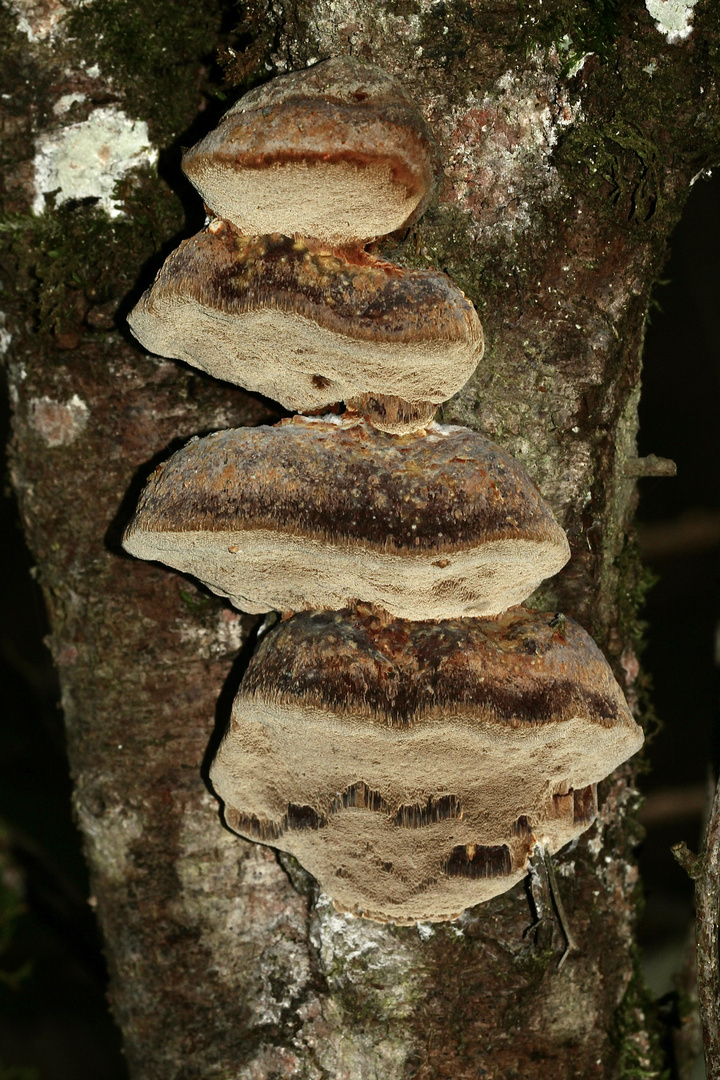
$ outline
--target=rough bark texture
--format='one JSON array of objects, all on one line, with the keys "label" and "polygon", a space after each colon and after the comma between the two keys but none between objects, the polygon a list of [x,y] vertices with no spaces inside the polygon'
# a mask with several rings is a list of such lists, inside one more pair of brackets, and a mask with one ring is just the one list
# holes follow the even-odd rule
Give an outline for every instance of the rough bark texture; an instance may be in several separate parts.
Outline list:
[{"label": "rough bark texture", "polygon": [[[274,406],[135,348],[123,327],[124,315],[169,249],[201,223],[201,208],[177,173],[178,144],[190,145],[222,112],[212,55],[224,46],[232,80],[247,86],[277,72],[348,51],[398,74],[428,119],[442,148],[446,184],[420,223],[382,248],[407,266],[445,269],[477,305],[488,338],[487,358],[443,415],[496,439],[523,462],[569,533],[574,558],[535,602],[575,617],[598,638],[638,711],[635,606],[640,578],[630,538],[635,489],[624,463],[634,457],[642,337],[651,288],[691,183],[720,156],[718,5],[699,0],[688,37],[671,43],[640,1],[547,0],[543,5],[512,0],[362,0],[252,0],[236,33],[237,11],[220,0],[95,0],[79,8],[56,0],[17,0],[2,16],[5,76],[15,99],[2,99],[7,164],[2,274],[9,293],[5,333],[14,424],[12,474],[51,618],[51,644],[61,677],[77,815],[82,828],[112,975],[112,1008],[124,1032],[132,1080],[273,1080],[284,1076],[357,1080],[658,1076],[661,1065],[633,968],[636,870],[632,860],[632,766],[603,785],[599,823],[557,862],[577,951],[558,969],[564,939],[544,923],[530,936],[531,908],[522,885],[446,925],[395,928],[337,915],[296,865],[225,831],[203,776],[225,721],[239,668],[232,658],[250,639],[252,623],[167,570],[123,558],[117,540],[150,467],[191,434],[270,419]],[[108,217],[109,197],[52,204],[34,218],[36,148],[44,159],[70,126],[119,111],[148,123],[169,186],[147,167],[124,174],[114,194],[125,216]],[[112,157],[120,142],[109,139],[94,152]],[[190,210],[185,226],[178,192]]]},{"label": "rough bark texture", "polygon": [[715,789],[706,827],[702,850],[698,856],[693,855],[684,843],[673,846],[673,852],[678,861],[695,881],[697,972],[697,994],[702,1025],[706,1074],[707,1080],[719,1080],[720,1076],[720,810],[720,784]]}]

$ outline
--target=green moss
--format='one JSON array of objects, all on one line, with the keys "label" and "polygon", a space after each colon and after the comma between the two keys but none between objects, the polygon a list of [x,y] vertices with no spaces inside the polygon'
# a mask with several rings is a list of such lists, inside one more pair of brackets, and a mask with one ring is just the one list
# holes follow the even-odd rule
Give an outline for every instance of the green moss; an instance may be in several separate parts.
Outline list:
[{"label": "green moss", "polygon": [[611,1036],[617,1049],[618,1056],[616,1080],[670,1080],[670,1071],[664,1068],[664,1055],[661,1039],[661,1030],[656,1017],[652,999],[640,975],[636,972],[631,979],[625,994],[615,1014]]},{"label": "green moss", "polygon": [[107,309],[111,320],[120,301],[132,291],[143,274],[149,278],[156,266],[158,253],[181,226],[184,215],[179,199],[151,170],[126,179],[119,187],[118,194],[123,197],[129,216],[112,219],[93,205],[68,203],[37,216],[14,217],[0,222],[0,231],[3,235],[2,273],[5,280],[13,283],[12,290],[40,335],[54,335],[60,345],[68,335],[82,335],[88,327],[88,314],[93,310]]},{"label": "green moss", "polygon": [[177,0],[95,0],[70,14],[67,24],[68,34],[77,41],[77,50],[89,66],[97,62],[103,75],[111,75],[122,94],[129,114],[149,121],[153,138],[164,142],[184,129],[196,115],[204,94],[210,95],[220,87],[222,75],[215,62],[216,49],[224,34],[233,29],[239,14],[233,0],[205,0],[200,4]]},{"label": "green moss", "polygon": [[178,586],[178,592],[181,600],[184,606],[193,614],[201,613],[212,602],[213,598],[198,591],[193,592],[180,586]]},{"label": "green moss", "polygon": [[650,137],[636,125],[611,120],[606,124],[596,121],[577,125],[566,135],[556,156],[557,166],[583,190],[600,192],[602,199],[598,201],[598,208],[605,202],[607,218],[614,219],[619,211],[633,227],[645,227],[663,207],[658,163],[662,161],[662,154]]},{"label": "green moss", "polygon": [[[119,308],[135,297],[139,283],[148,283],[159,264],[159,254],[175,246],[185,219],[179,196],[151,168],[128,175],[117,187],[116,195],[123,200],[127,216],[112,220],[89,201],[47,208],[44,214],[5,217],[0,223],[0,271],[23,320],[61,347],[73,347],[88,330],[111,330]],[[167,148],[179,132],[186,130],[210,98],[219,99],[209,110],[221,113],[223,73],[215,58],[218,47],[245,49],[245,77],[247,83],[266,73],[262,60],[271,42],[257,25],[253,30],[241,22],[242,10],[233,0],[210,0],[203,4],[186,4],[184,0],[97,0],[70,13],[66,20],[66,54],[81,56],[85,65],[98,64],[103,75],[111,75],[128,114],[148,121],[154,143]],[[27,64],[13,20],[3,11],[0,24],[8,29],[4,59]],[[11,160],[24,159],[25,150],[11,142],[6,149]],[[179,171],[178,160],[163,161],[161,172]],[[31,73],[23,68],[18,84],[33,85]],[[196,200],[198,226],[201,219],[201,202]],[[265,0],[250,0],[261,8]],[[252,48],[253,35],[261,42]]]},{"label": "green moss", "polygon": [[644,648],[647,622],[640,617],[648,593],[658,581],[658,575],[643,565],[636,538],[630,535],[626,540],[622,551],[615,563],[619,578],[618,597],[618,631],[622,640],[632,645],[636,652],[641,652]]},{"label": "green moss", "polygon": [[613,51],[618,33],[619,0],[568,0],[564,3],[556,3],[545,7],[520,0],[520,23],[522,27],[525,50],[528,55],[538,47],[548,48],[554,46],[561,54],[563,65],[567,70],[583,53],[593,52],[605,58]]},{"label": "green moss", "polygon": [[[495,58],[503,57],[504,69],[513,61],[521,64],[529,55],[552,50],[554,65],[558,65],[561,76],[567,76],[588,52],[606,59],[614,52],[618,30],[620,0],[560,0],[542,5],[530,0],[519,0],[515,10],[503,13],[493,6],[480,8],[468,0],[456,0],[452,4],[439,0],[420,15],[423,61],[452,74],[447,89],[452,101],[463,101],[469,91],[480,85],[486,86],[501,73],[488,67]],[[406,15],[411,7],[405,0],[395,0],[389,7],[393,14]],[[480,54],[485,64],[476,70],[473,62]],[[493,44],[493,56],[488,55],[486,44],[490,40]]]},{"label": "green moss", "polygon": [[277,848],[275,852],[278,862],[285,872],[296,891],[301,895],[308,897],[315,898],[318,893],[318,886],[316,880],[301,865],[295,857]]}]

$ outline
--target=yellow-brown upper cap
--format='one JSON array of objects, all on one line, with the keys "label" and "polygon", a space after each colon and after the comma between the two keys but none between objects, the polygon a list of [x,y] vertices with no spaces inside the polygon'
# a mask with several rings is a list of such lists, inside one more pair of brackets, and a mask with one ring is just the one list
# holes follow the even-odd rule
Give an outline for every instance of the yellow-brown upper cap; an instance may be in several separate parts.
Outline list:
[{"label": "yellow-brown upper cap", "polygon": [[444,274],[428,270],[407,270],[357,251],[354,257],[279,235],[246,238],[225,222],[215,221],[210,228],[183,242],[167,259],[150,290],[146,292],[127,319],[135,335],[151,352],[184,360],[217,377],[271,397],[290,410],[313,411],[339,401],[350,401],[362,395],[390,395],[409,403],[429,403],[429,417],[437,405],[458,391],[474,371],[483,351],[483,331],[473,305]]},{"label": "yellow-brown upper cap", "polygon": [[525,873],[529,851],[538,842],[553,852],[588,828],[595,815],[595,784],[640,748],[643,737],[602,654],[585,631],[570,620],[514,607],[498,619],[428,623],[381,619],[366,610],[299,613],[268,632],[251,661],[233,707],[231,725],[210,772],[213,785],[225,804],[225,821],[241,834],[291,852],[343,908],[375,918],[402,921],[447,918],[512,886]]},{"label": "yellow-brown upper cap", "polygon": [[357,245],[405,226],[420,215],[428,201],[438,166],[435,142],[419,110],[397,80],[380,69],[349,57],[339,57],[276,79],[244,96],[223,118],[218,127],[184,155],[183,168],[214,214],[234,223],[242,232],[253,235],[276,232],[288,235],[314,237],[342,247]]},{"label": "yellow-brown upper cap", "polygon": [[380,433],[364,422],[297,418],[277,426],[227,430],[189,443],[152,474],[124,539],[125,549],[141,558],[155,559],[192,574],[246,612],[345,607],[357,599],[375,603],[398,616],[411,619],[440,619],[458,616],[495,614],[526,598],[543,579],[557,572],[569,558],[567,538],[522,467],[506,451],[466,428],[431,426],[426,433],[397,437]]}]

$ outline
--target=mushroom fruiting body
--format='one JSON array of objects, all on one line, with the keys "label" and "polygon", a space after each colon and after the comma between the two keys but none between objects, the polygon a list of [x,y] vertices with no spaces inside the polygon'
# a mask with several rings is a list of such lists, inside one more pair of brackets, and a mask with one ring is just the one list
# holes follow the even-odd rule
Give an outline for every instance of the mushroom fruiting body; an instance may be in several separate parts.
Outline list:
[{"label": "mushroom fruiting body", "polygon": [[605,660],[586,632],[571,621],[514,607],[570,558],[567,538],[521,466],[503,450],[469,429],[432,424],[433,409],[463,387],[483,353],[482,329],[472,304],[443,274],[403,269],[365,253],[366,242],[413,222],[427,205],[439,170],[436,145],[420,113],[400,85],[379,69],[342,56],[274,81],[247,94],[184,159],[183,167],[216,218],[173,253],[128,319],[143,345],[307,413],[344,400],[349,410],[342,419],[297,417],[274,426],[224,431],[190,442],[152,474],[123,540],[126,551],[191,574],[245,612],[298,611],[264,637],[246,672],[211,773],[229,825],[243,835],[291,852],[342,908],[383,921],[443,920],[510,887],[523,876],[535,845],[554,852],[589,826],[596,813],[596,783],[638,749],[643,739]]},{"label": "mushroom fruiting body", "polygon": [[543,579],[557,572],[570,557],[566,536],[521,466],[499,447],[466,428],[433,425],[424,433],[398,437],[380,433],[361,420],[295,418],[275,426],[229,430],[190,442],[152,474],[123,542],[127,551],[141,558],[159,560],[194,576],[247,612],[347,607],[357,600],[374,603],[403,619],[439,619],[496,614],[525,599]]},{"label": "mushroom fruiting body", "polygon": [[412,403],[430,402],[430,414],[468,380],[483,353],[483,331],[473,306],[445,275],[431,271],[407,270],[357,251],[352,258],[308,242],[281,236],[244,237],[225,222],[215,220],[209,228],[178,246],[127,319],[135,335],[150,351],[184,360],[215,376],[268,396],[290,410],[309,411],[370,394],[385,394]]},{"label": "mushroom fruiting body", "polygon": [[226,821],[236,832],[292,853],[341,908],[376,919],[402,921],[446,919],[511,887],[526,871],[528,854],[537,841],[553,852],[588,828],[596,812],[594,785],[640,748],[643,737],[604,658],[584,629],[567,619],[559,630],[553,615],[514,608],[494,621],[470,620],[436,623],[381,620],[369,611],[298,613],[267,633],[250,663],[233,707],[231,723],[211,770],[212,783],[223,802]]},{"label": "mushroom fruiting body", "polygon": [[219,126],[183,156],[183,169],[214,214],[235,224],[243,233],[254,235],[277,232],[292,236],[312,236],[338,246],[361,246],[372,238],[390,233],[418,218],[427,204],[438,163],[435,142],[420,112],[399,83],[382,70],[349,57],[340,57],[276,79],[246,95],[224,115]]}]

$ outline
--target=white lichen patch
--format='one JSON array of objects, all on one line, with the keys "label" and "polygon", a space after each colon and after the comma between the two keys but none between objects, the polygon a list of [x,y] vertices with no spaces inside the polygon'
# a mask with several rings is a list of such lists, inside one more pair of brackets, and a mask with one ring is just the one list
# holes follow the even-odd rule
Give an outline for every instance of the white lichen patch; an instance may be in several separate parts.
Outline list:
[{"label": "white lichen patch", "polygon": [[26,35],[31,44],[50,42],[56,37],[61,27],[61,21],[69,11],[86,5],[91,0],[11,0],[11,10],[16,14],[18,31]]},{"label": "white lichen patch", "polygon": [[75,393],[68,402],[62,403],[45,396],[38,398],[31,398],[29,404],[29,424],[43,439],[49,448],[54,448],[69,444],[75,440],[86,427],[90,413],[89,406]]},{"label": "white lichen patch", "polygon": [[[325,1075],[364,1078],[381,1077],[385,1080],[402,1080],[407,1074],[407,1061],[416,1048],[407,1024],[421,994],[419,963],[420,952],[415,950],[408,940],[399,938],[393,927],[338,912],[327,895],[322,894],[317,901],[309,935],[331,992],[323,1010],[328,1032],[323,1038],[313,1038],[310,1024],[304,1035]],[[342,999],[354,1000],[355,987],[361,988],[367,1019],[359,1026],[353,1016],[342,1016]]]},{"label": "white lichen patch", "polygon": [[330,985],[348,980],[355,981],[357,977],[373,973],[373,985],[392,1001],[393,1015],[409,1014],[415,998],[413,971],[415,954],[396,937],[392,927],[348,914],[338,912],[329,896],[322,894],[317,901],[310,938],[318,952],[321,965]]},{"label": "white lichen patch", "polygon": [[693,10],[698,0],[645,0],[645,6],[649,14],[655,21],[656,29],[667,37],[668,43],[676,43],[687,39],[692,32]]},{"label": "white lichen patch", "polygon": [[588,52],[581,55],[573,62],[571,64],[567,71],[567,78],[570,79],[575,78],[583,68],[587,60],[594,56],[595,52]]},{"label": "white lichen patch", "polygon": [[205,626],[194,624],[178,623],[178,633],[181,641],[192,644],[195,655],[208,659],[237,653],[243,645],[245,638],[242,616],[236,612],[224,608],[217,612],[213,625]]},{"label": "white lichen patch", "polygon": [[[575,876],[575,860],[557,860],[555,866],[556,874],[561,877],[568,878],[572,880]],[[576,844],[576,841],[573,841],[571,846]]]},{"label": "white lichen patch", "polygon": [[143,834],[143,819],[139,813],[124,805],[104,806],[101,813],[93,812],[78,790],[74,799],[75,811],[87,845],[87,856],[93,867],[97,867],[103,875],[113,883],[126,884],[131,845]]},{"label": "white lichen patch", "polygon": [[53,113],[57,116],[61,116],[68,112],[74,104],[83,103],[86,99],[86,94],[79,92],[72,92],[61,96],[53,106]]},{"label": "white lichen patch", "polygon": [[252,1014],[253,1027],[275,1026],[304,994],[312,975],[308,956],[305,923],[305,901],[288,889],[287,878],[268,848],[247,843],[220,826],[217,803],[209,793],[204,793],[198,802],[185,807],[178,840],[178,855],[175,866],[181,888],[171,907],[177,908],[179,918],[199,931],[210,955],[215,959],[217,976],[231,991],[243,995]]},{"label": "white lichen patch", "polygon": [[477,235],[485,241],[494,234],[521,233],[531,226],[542,204],[555,194],[558,188],[558,176],[550,157],[561,132],[575,123],[580,115],[580,101],[571,99],[554,75],[538,63],[504,73],[487,94],[470,93],[464,104],[447,113],[439,100],[431,108],[431,121],[448,150],[446,173],[451,183],[450,199],[467,211],[477,224]]},{"label": "white lichen patch", "polygon": [[7,317],[5,312],[0,311],[0,357],[4,356],[8,351],[12,340],[12,333],[6,329],[6,319]]},{"label": "white lichen patch", "polygon": [[[394,5],[367,5],[361,0],[315,0],[312,6],[305,39],[317,41],[319,55],[307,61],[340,54],[349,50],[359,56],[373,42],[395,43],[408,51],[423,36],[422,18],[435,4],[437,0],[420,0],[401,13]],[[288,69],[287,56],[278,52],[271,58],[274,69],[280,72]],[[385,56],[383,67],[392,74],[401,74],[401,69],[394,67],[390,56]],[[300,66],[300,55],[293,55],[291,43],[290,67]]]},{"label": "white lichen patch", "polygon": [[128,172],[140,166],[155,164],[158,152],[151,146],[146,121],[132,120],[120,109],[104,107],[95,110],[86,120],[39,136],[36,144],[34,213],[39,214],[45,211],[46,195],[54,191],[57,205],[70,200],[97,199],[100,207],[112,218],[122,214],[121,202],[114,197],[115,186]]}]

